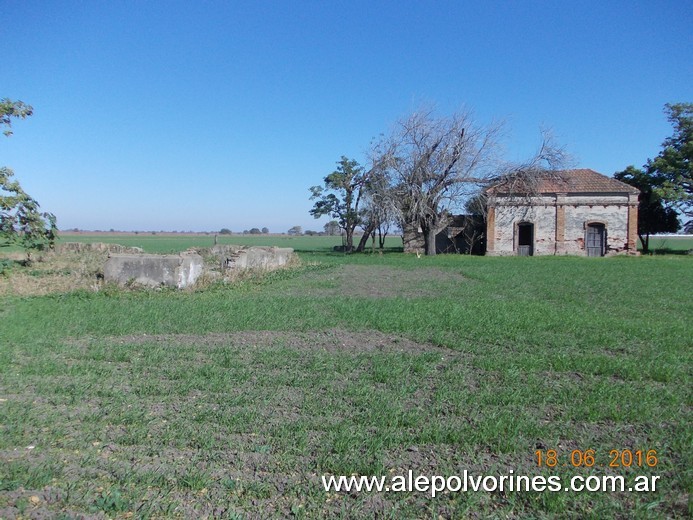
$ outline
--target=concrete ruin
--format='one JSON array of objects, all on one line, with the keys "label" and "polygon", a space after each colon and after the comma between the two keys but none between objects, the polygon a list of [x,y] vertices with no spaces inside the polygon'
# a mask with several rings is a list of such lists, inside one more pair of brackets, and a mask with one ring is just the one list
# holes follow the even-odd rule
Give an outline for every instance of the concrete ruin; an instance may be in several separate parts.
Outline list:
[{"label": "concrete ruin", "polygon": [[287,265],[294,256],[293,248],[263,247],[258,246],[248,247],[229,245],[216,245],[211,250],[212,254],[219,257],[223,269],[232,269],[236,270],[247,269],[273,270]]},{"label": "concrete ruin", "polygon": [[55,248],[56,252],[61,253],[69,252],[82,253],[86,252],[109,253],[141,253],[144,251],[140,247],[125,246],[118,244],[98,242],[89,243],[77,242],[56,243]]},{"label": "concrete ruin", "polygon": [[134,254],[111,254],[105,264],[104,269],[104,281],[113,282],[123,286],[132,284],[150,287],[157,287],[164,286],[182,289],[193,285],[204,270],[203,258],[199,255],[194,253],[183,253],[175,255]]},{"label": "concrete ruin", "polygon": [[[204,271],[213,278],[221,276],[219,268],[223,271],[232,270],[236,271],[249,269],[272,270],[288,265],[294,257],[293,249],[272,247],[248,247],[232,245],[217,245],[210,249],[200,250],[201,254],[191,251],[173,255],[141,254],[130,254],[114,253],[110,254],[104,266],[104,281],[117,283],[122,286],[132,285],[150,287],[159,287],[164,286],[182,289],[193,285]],[[218,262],[206,265],[202,255],[209,261],[209,256],[216,257]]]}]

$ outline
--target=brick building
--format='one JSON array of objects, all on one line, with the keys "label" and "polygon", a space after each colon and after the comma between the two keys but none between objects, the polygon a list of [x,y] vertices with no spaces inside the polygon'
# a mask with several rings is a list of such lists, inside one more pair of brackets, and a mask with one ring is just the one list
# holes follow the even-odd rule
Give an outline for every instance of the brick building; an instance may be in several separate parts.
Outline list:
[{"label": "brick building", "polygon": [[637,254],[638,189],[589,169],[557,171],[558,175],[539,180],[531,195],[520,193],[517,189],[511,190],[502,184],[487,189],[488,209],[486,228],[486,251],[488,255],[557,255],[566,254],[590,256],[601,256],[622,253]]}]

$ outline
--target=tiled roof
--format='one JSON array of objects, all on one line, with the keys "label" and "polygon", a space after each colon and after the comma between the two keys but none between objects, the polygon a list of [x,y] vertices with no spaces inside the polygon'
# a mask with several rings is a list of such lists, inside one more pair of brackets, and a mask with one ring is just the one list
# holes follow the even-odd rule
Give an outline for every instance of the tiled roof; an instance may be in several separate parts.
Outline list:
[{"label": "tiled roof", "polygon": [[[534,190],[537,193],[621,193],[639,194],[638,189],[625,183],[599,173],[590,169],[574,169],[554,172],[556,175],[539,180],[537,185]],[[494,193],[507,192],[502,184],[491,187],[488,191]]]}]

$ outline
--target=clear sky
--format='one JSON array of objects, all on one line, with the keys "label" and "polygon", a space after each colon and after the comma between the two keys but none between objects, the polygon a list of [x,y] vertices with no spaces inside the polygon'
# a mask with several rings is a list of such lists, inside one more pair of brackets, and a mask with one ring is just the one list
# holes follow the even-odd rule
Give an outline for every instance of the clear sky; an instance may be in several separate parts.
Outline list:
[{"label": "clear sky", "polygon": [[678,1],[390,1],[64,1],[0,0],[2,69],[0,95],[31,104],[36,112],[30,119],[14,122],[14,136],[0,140],[0,164],[12,167],[26,190],[47,210],[56,214],[60,228],[139,230],[241,230],[263,226],[280,233],[295,225],[321,230],[326,218],[316,221],[310,215],[309,187],[320,183],[343,154],[363,162],[370,141],[422,104],[435,104],[441,114],[469,107],[481,124],[499,119],[507,121],[506,156],[513,160],[532,155],[538,145],[540,125],[549,126],[576,159],[576,166],[592,168],[608,175],[656,155],[672,129],[661,110],[666,102],[693,102],[693,1]]}]

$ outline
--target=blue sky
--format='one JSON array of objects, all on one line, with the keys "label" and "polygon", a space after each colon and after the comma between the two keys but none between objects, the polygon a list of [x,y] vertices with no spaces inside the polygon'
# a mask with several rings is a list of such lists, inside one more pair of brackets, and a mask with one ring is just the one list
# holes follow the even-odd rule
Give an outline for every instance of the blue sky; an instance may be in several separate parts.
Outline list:
[{"label": "blue sky", "polygon": [[3,65],[0,96],[24,100],[36,109],[33,117],[14,123],[14,136],[0,140],[0,164],[12,167],[25,189],[58,218],[60,228],[139,230],[235,230],[266,226],[279,233],[295,225],[319,230],[327,219],[310,218],[309,187],[320,183],[343,154],[363,161],[370,141],[422,104],[435,104],[442,115],[465,107],[473,110],[479,122],[507,121],[506,155],[510,160],[530,156],[538,145],[540,125],[549,126],[580,165],[608,174],[653,157],[672,130],[661,109],[666,102],[693,101],[693,4],[689,1],[511,1],[363,1],[136,2],[122,1],[0,1],[3,26],[0,36]]}]

